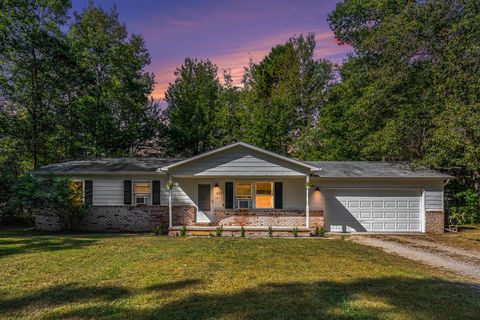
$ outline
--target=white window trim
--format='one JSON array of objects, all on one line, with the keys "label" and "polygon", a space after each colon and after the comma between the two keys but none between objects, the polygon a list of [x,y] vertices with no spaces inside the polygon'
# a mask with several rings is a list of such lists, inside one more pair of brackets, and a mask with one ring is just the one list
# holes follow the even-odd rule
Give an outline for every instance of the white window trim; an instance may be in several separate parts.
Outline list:
[{"label": "white window trim", "polygon": [[[136,180],[132,181],[132,205],[135,206],[151,206],[152,204],[153,193],[152,186],[152,181],[144,180]],[[135,184],[138,183],[144,183],[149,184],[150,192],[148,193],[137,193],[140,195],[144,195],[148,197],[147,203],[141,204],[137,204],[136,200],[136,196],[137,194],[135,191]]]},{"label": "white window trim", "polygon": [[241,181],[234,181],[234,209],[240,209],[237,204],[238,202],[236,188],[237,183],[249,183],[250,185],[250,198],[251,208],[248,209],[253,209],[254,207],[254,182],[252,181],[243,181],[239,180]]},{"label": "white window trim", "polygon": [[[275,207],[275,194],[274,185],[274,181],[255,181],[254,186],[254,199],[255,197],[254,209],[266,209],[264,210],[274,209]],[[272,207],[270,208],[257,208],[256,205],[257,187],[258,182],[259,183],[269,183],[271,186],[272,205]]]},{"label": "white window trim", "polygon": [[[233,181],[234,185],[233,195],[234,199],[234,209],[240,209],[237,207],[237,203],[236,184],[239,183],[250,183],[251,189],[251,208],[248,209],[269,210],[275,210],[275,191],[274,189],[275,185],[274,185],[277,180],[263,181],[265,180],[250,180],[246,181],[242,180],[236,180],[238,181]],[[272,208],[257,208],[256,205],[256,184],[259,183],[270,183],[272,187]]]}]

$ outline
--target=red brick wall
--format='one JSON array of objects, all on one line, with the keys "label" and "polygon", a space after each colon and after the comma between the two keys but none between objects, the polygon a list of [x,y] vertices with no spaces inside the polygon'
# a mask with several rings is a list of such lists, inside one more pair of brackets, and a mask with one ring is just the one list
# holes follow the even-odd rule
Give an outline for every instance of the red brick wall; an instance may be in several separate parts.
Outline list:
[{"label": "red brick wall", "polygon": [[[215,225],[236,226],[280,226],[303,227],[305,226],[305,211],[301,210],[253,210],[245,211],[234,209],[229,209],[225,210],[215,210]],[[309,219],[310,227],[319,227],[323,226],[324,219],[323,215],[323,211],[311,210]]]},{"label": "red brick wall", "polygon": [[[80,230],[100,232],[108,231],[115,232],[148,232],[153,230],[157,225],[168,225],[168,206],[93,206],[85,217],[80,226]],[[195,217],[195,210],[193,206],[172,206],[173,225],[194,225]],[[36,225],[39,230],[50,231],[58,231],[60,227],[55,217],[38,215],[36,218]]]},{"label": "red brick wall", "polygon": [[428,233],[442,233],[444,232],[445,222],[445,213],[442,211],[426,211],[425,215],[425,231]]}]

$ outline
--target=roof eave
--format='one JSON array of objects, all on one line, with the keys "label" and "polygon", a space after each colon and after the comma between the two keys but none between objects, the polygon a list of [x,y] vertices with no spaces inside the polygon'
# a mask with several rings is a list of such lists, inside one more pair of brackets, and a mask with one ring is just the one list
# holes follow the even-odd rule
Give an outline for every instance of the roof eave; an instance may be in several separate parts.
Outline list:
[{"label": "roof eave", "polygon": [[383,180],[390,179],[402,179],[423,180],[451,180],[456,178],[453,176],[328,176],[330,177],[314,175],[316,176],[312,176],[316,178],[327,179],[379,179]]},{"label": "roof eave", "polygon": [[133,174],[139,175],[143,174],[147,175],[158,174],[165,174],[164,172],[156,171],[125,171],[119,170],[121,171],[30,171],[31,174],[38,175],[46,175],[50,174],[59,175],[105,175],[126,174],[128,175]]},{"label": "roof eave", "polygon": [[249,149],[277,158],[281,159],[288,162],[293,163],[299,166],[310,169],[311,172],[322,170],[320,168],[304,163],[304,162],[286,157],[273,152],[271,152],[243,142],[236,142],[207,152],[195,156],[172,164],[164,167],[160,168],[161,171],[167,171],[172,168],[206,157],[215,154],[232,148],[238,146],[242,146]]}]

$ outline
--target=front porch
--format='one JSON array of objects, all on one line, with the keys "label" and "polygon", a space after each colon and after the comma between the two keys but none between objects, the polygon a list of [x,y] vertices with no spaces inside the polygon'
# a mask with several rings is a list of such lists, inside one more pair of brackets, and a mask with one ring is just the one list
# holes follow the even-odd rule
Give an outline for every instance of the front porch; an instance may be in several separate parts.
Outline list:
[{"label": "front porch", "polygon": [[[321,195],[318,186],[307,186],[308,178],[275,177],[251,179],[230,177],[208,178],[172,178],[173,186],[168,199],[169,215],[169,228],[187,226],[205,226],[214,227],[218,226],[231,227],[256,227],[260,228],[281,227],[289,229],[296,228],[315,228],[324,226],[324,218]],[[183,200],[183,204],[177,203],[177,199]]]}]

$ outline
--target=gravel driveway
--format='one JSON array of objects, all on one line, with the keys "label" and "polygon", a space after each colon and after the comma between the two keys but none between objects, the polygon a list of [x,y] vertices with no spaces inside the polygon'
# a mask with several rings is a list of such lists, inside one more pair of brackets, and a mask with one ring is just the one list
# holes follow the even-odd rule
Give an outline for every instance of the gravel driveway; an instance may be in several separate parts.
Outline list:
[{"label": "gravel driveway", "polygon": [[470,277],[480,282],[480,254],[478,253],[437,244],[433,242],[408,238],[408,236],[352,236],[351,240],[361,244],[380,248],[387,252],[396,254],[409,259],[418,261],[431,266],[447,269],[461,275]]}]

